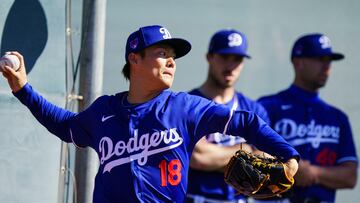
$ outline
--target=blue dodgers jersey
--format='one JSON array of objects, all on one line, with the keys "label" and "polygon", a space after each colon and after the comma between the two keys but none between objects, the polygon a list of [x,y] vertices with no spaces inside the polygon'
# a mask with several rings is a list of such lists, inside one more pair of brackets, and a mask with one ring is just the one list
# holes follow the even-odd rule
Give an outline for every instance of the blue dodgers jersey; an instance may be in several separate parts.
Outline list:
[{"label": "blue dodgers jersey", "polygon": [[[214,171],[210,172],[211,171],[196,170],[191,168],[189,169],[188,188],[188,193],[194,195],[199,195],[210,198],[224,200],[245,199],[245,197],[241,195],[235,195],[238,193],[224,181],[224,173]],[[258,103],[252,100],[241,93],[236,91],[237,102],[238,100],[237,110],[243,110],[252,111],[261,117],[264,121],[269,122],[266,110]],[[224,135],[220,133],[214,133],[206,136],[207,141],[216,144],[224,146],[230,146],[238,144],[245,141],[242,137],[236,136],[232,136]],[[197,89],[195,89],[191,91],[190,90],[189,94],[201,96],[207,98]],[[234,103],[235,99],[233,99],[225,105],[231,110]]]},{"label": "blue dodgers jersey", "polygon": [[28,108],[41,124],[61,139],[81,147],[89,146],[96,151],[100,161],[100,165],[96,176],[93,199],[95,203],[132,202],[183,202],[186,194],[189,162],[191,153],[196,142],[200,139],[201,135],[222,131],[234,135],[246,135],[245,139],[257,146],[266,148],[268,143],[272,143],[274,147],[270,153],[288,158],[299,155],[296,151],[255,114],[245,111],[238,111],[234,113],[224,106],[216,104],[206,99],[184,93],[176,93],[166,90],[148,102],[137,105],[132,105],[127,102],[127,92],[120,93],[110,96],[101,96],[85,111],[75,114],[51,104],[33,90],[28,84],[14,95]]},{"label": "blue dodgers jersey", "polygon": [[[274,95],[266,96],[259,99],[259,101],[267,110],[271,122],[271,126],[291,144],[300,154],[302,159],[309,160],[312,164],[322,166],[333,166],[346,161],[352,161],[357,162],[357,158],[352,133],[348,119],[346,115],[338,109],[331,106],[320,99],[318,94],[306,92],[296,86],[292,85],[291,87]],[[335,202],[335,190],[327,188],[318,185],[306,188],[294,187],[294,196],[302,198],[309,197],[318,199],[322,201]]]}]

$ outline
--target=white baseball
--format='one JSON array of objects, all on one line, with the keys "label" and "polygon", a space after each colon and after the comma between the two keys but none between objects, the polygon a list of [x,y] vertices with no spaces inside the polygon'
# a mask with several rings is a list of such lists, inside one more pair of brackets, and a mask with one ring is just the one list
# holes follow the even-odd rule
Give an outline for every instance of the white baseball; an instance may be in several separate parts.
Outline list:
[{"label": "white baseball", "polygon": [[6,65],[12,68],[16,71],[20,68],[20,62],[17,56],[15,55],[8,54],[4,55],[4,56],[0,58],[0,72],[1,72],[5,69],[5,65]]}]

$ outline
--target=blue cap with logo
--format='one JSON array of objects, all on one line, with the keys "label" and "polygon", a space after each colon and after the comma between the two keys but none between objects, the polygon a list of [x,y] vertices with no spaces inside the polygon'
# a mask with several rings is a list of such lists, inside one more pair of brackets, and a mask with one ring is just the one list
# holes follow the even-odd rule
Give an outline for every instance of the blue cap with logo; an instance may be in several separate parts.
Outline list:
[{"label": "blue cap with logo", "polygon": [[172,38],[170,33],[165,27],[158,25],[153,25],[149,26],[141,27],[136,31],[134,32],[128,37],[126,45],[126,49],[125,58],[127,62],[129,53],[135,53],[153,45],[158,44],[165,44],[169,45],[174,48],[176,56],[175,58],[179,58],[187,54],[191,49],[191,44],[184,39],[178,38]]},{"label": "blue cap with logo", "polygon": [[332,51],[332,48],[330,39],[326,36],[322,34],[316,33],[314,34],[308,34],[301,37],[296,41],[293,47],[291,55],[291,58],[298,57],[320,57],[327,56],[331,57],[332,60],[340,60],[344,58],[344,55],[340,53],[336,53]]},{"label": "blue cap with logo", "polygon": [[208,53],[227,54],[233,54],[243,56],[248,58],[252,58],[248,55],[247,50],[248,45],[246,37],[243,33],[233,29],[225,29],[217,32],[213,35],[210,42],[209,47]]}]

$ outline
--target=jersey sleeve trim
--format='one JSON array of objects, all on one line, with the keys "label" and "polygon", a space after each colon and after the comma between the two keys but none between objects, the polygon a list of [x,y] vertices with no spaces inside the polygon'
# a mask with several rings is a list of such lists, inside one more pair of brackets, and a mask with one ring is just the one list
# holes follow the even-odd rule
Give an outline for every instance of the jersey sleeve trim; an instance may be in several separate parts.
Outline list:
[{"label": "jersey sleeve trim", "polygon": [[235,110],[237,109],[239,104],[237,95],[235,95],[234,98],[234,102],[231,109],[229,118],[226,123],[224,127],[223,133],[222,134],[226,135],[226,132],[228,128],[228,126],[231,120]]},{"label": "jersey sleeve trim", "polygon": [[347,156],[349,157],[345,157],[341,158],[338,160],[337,161],[338,164],[349,161],[358,163],[358,159],[356,157],[352,156]]},{"label": "jersey sleeve trim", "polygon": [[232,118],[234,111],[230,111],[230,115],[224,127],[223,133],[222,134],[226,135],[226,132],[228,128],[228,126]]},{"label": "jersey sleeve trim", "polygon": [[77,145],[73,137],[73,134],[71,129],[69,129],[70,135],[71,140],[75,147],[80,148],[86,148],[84,147],[80,147],[82,146]]}]

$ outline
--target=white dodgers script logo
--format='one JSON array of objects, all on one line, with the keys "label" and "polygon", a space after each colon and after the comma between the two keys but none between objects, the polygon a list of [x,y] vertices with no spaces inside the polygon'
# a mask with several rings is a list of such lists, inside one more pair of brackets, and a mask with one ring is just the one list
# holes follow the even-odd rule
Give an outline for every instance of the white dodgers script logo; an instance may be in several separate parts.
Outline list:
[{"label": "white dodgers script logo", "polygon": [[340,128],[337,126],[315,124],[315,120],[311,120],[309,124],[301,124],[303,123],[298,124],[291,119],[281,119],[275,124],[274,129],[288,141],[291,145],[296,146],[308,143],[311,143],[313,148],[318,148],[321,143],[339,143],[339,138]]},{"label": "white dodgers script logo", "polygon": [[[106,163],[104,167],[103,174],[107,171],[110,172],[111,169],[115,167],[132,161],[137,160],[139,165],[145,165],[147,162],[149,156],[156,154],[175,148],[179,146],[183,143],[183,139],[177,132],[176,128],[171,128],[170,130],[158,131],[153,132],[152,134],[146,133],[140,136],[138,134],[138,129],[134,129],[134,136],[126,142],[121,140],[114,144],[110,137],[104,137],[100,140],[99,145],[99,151],[101,154],[100,163],[102,164],[114,156],[119,158]],[[127,157],[121,157],[125,152],[129,153],[136,153],[130,155]],[[166,146],[158,147],[162,142],[166,144]]]},{"label": "white dodgers script logo", "polygon": [[231,47],[240,46],[242,44],[243,40],[240,34],[236,33],[233,33],[228,36],[229,43],[228,41],[228,46]]},{"label": "white dodgers script logo", "polygon": [[166,39],[170,39],[171,38],[171,34],[170,33],[166,28],[163,27],[159,29],[160,33],[164,34],[163,35],[163,38]]}]

